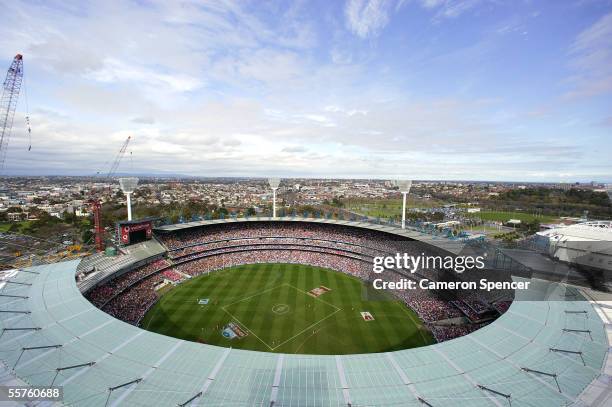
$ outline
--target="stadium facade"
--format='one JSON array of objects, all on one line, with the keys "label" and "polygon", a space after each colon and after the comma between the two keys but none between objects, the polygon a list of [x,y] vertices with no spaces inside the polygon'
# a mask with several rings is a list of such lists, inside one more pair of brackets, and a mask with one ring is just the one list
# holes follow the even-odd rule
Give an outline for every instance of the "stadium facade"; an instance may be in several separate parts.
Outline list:
[{"label": "stadium facade", "polygon": [[559,227],[536,233],[536,243],[540,246],[552,257],[558,260],[584,269],[602,274],[601,281],[607,285],[608,290],[612,290],[612,221],[590,221]]},{"label": "stadium facade", "polygon": [[[492,323],[466,336],[429,346],[392,352],[341,356],[276,354],[224,348],[181,340],[149,332],[119,320],[97,308],[84,297],[82,292],[93,287],[88,281],[76,281],[75,277],[83,265],[76,260],[11,271],[5,276],[0,293],[0,358],[2,362],[4,384],[24,384],[34,386],[63,386],[65,405],[100,406],[110,405],[147,406],[453,406],[606,406],[611,400],[612,359],[610,355],[612,304],[600,300],[598,292],[532,278],[529,291],[517,291],[509,310]],[[134,251],[129,262],[119,266],[115,265],[96,271],[95,286],[132,265],[158,259],[163,253],[154,241]],[[445,241],[435,247],[453,251],[453,244]],[[174,225],[165,230],[192,227],[196,225]],[[389,232],[407,234],[415,233],[390,228]],[[319,220],[316,222],[333,224],[338,221]],[[369,224],[368,228],[389,228]],[[362,227],[356,221],[350,227]]]}]

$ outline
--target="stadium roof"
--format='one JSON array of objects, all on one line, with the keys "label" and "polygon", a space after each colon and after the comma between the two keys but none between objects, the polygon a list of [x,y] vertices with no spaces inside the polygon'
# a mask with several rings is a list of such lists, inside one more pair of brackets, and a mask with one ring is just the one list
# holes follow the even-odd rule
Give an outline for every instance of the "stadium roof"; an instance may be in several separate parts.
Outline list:
[{"label": "stadium roof", "polygon": [[460,254],[465,250],[466,244],[460,240],[453,240],[443,237],[438,236],[409,229],[402,229],[395,226],[367,222],[318,218],[286,217],[251,217],[248,218],[205,220],[174,224],[155,227],[155,231],[171,232],[208,225],[244,222],[255,222],[268,221],[285,222],[289,221],[294,222],[321,223],[361,228],[383,232],[423,242],[456,255]]},{"label": "stadium roof", "polygon": [[534,281],[532,290],[547,290],[549,301],[526,301],[530,293],[520,294],[507,313],[491,324],[470,335],[436,345],[388,353],[335,356],[273,354],[224,348],[185,341],[142,330],[118,320],[96,308],[84,298],[75,283],[76,261],[34,267],[16,272],[2,283],[0,302],[0,359],[12,375],[31,385],[48,386],[52,384],[64,387],[64,403],[71,405],[101,406],[105,405],[162,406],[190,405],[223,406],[468,406],[525,406],[557,406],[578,403],[582,391],[600,375],[608,356],[609,345],[604,324],[598,315],[602,311],[587,301],[576,301],[582,294],[562,285]]}]

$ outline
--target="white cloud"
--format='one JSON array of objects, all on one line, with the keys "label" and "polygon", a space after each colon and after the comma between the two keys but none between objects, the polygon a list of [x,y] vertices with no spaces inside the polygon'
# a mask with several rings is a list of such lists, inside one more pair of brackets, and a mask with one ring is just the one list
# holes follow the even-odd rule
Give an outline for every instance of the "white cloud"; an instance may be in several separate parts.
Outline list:
[{"label": "white cloud", "polygon": [[455,18],[460,16],[467,11],[473,8],[481,2],[481,0],[460,0],[456,1],[445,1],[438,15],[438,16],[448,18]]},{"label": "white cloud", "polygon": [[421,7],[430,10],[437,10],[433,21],[439,21],[443,19],[449,19],[456,18],[468,11],[474,8],[486,0],[417,0]]},{"label": "white cloud", "polygon": [[141,124],[145,124],[150,125],[155,123],[155,119],[153,117],[143,116],[138,116],[140,117],[135,117],[130,120],[134,123]]},{"label": "white cloud", "polygon": [[[410,0],[347,0],[345,7],[345,15],[347,28],[356,35],[364,39],[378,36],[387,25],[389,23],[391,11],[398,12],[410,3]],[[444,19],[449,19],[456,18],[473,9],[485,0],[416,0],[417,4],[426,9],[436,11],[432,21],[437,22]],[[346,56],[336,52],[332,54],[332,58],[339,61],[346,59]]]},{"label": "white cloud", "polygon": [[282,152],[291,153],[303,153],[309,151],[303,146],[289,146],[285,147],[281,150]]},{"label": "white cloud", "polygon": [[577,36],[570,49],[570,64],[575,73],[568,81],[574,88],[565,95],[568,98],[575,98],[588,97],[612,93],[612,13],[608,13],[600,18],[592,25]]},{"label": "white cloud", "polygon": [[161,73],[154,70],[139,66],[129,65],[119,60],[108,58],[103,62],[103,66],[85,75],[85,78],[107,83],[122,82],[138,82],[150,87],[164,87],[171,91],[178,92],[185,92],[194,90],[203,85],[201,80],[194,77],[177,73],[171,74]]},{"label": "white cloud", "polygon": [[420,3],[423,7],[428,8],[435,8],[442,5],[446,3],[446,0],[420,0]]},{"label": "white cloud", "polygon": [[[83,6],[79,1],[61,9],[34,4],[6,3],[7,13],[0,15],[0,48],[4,54],[24,49],[30,94],[33,149],[28,153],[22,111],[16,118],[7,166],[13,173],[26,172],[92,174],[115,155],[126,137],[131,134],[134,170],[205,175],[264,175],[271,172],[291,175],[367,177],[403,172],[423,178],[458,177],[516,178],[543,165],[580,173],[581,151],[571,141],[535,142],[528,129],[518,127],[515,114],[502,114],[506,103],[468,97],[420,99],[388,75],[378,75],[363,56],[373,48],[344,31],[343,25],[360,38],[372,38],[382,33],[393,13],[406,6],[420,7],[414,1],[405,2],[350,0],[333,20],[333,41],[317,43],[323,34],[312,27],[331,23],[327,20],[308,22],[299,5],[285,8],[285,3],[185,2],[178,6],[166,2],[128,3],[104,2]],[[597,66],[610,55],[600,51],[608,46],[605,23],[599,23],[578,38],[571,55],[583,77],[605,78],[606,69]],[[433,15],[449,18],[465,12],[474,2],[429,0],[421,3]],[[460,59],[476,61],[484,54],[480,46],[429,63],[451,66]],[[21,19],[27,15],[29,30],[21,30]],[[127,159],[119,171],[130,170]],[[247,8],[257,3],[257,10]]]},{"label": "white cloud", "polygon": [[366,38],[378,35],[382,29],[386,26],[389,20],[389,10],[392,2],[385,0],[348,0],[345,6],[345,13],[347,26],[353,33],[362,38]]}]

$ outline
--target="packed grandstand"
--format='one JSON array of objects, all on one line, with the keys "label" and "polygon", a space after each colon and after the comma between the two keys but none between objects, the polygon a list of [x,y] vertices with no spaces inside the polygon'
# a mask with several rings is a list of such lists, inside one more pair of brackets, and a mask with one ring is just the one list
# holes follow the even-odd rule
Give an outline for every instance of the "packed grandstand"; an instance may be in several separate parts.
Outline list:
[{"label": "packed grandstand", "polygon": [[[297,263],[326,268],[351,275],[368,282],[372,276],[372,257],[384,254],[409,251],[415,254],[436,252],[436,248],[404,237],[391,235],[383,232],[339,225],[331,225],[323,223],[271,222],[256,222],[201,226],[173,231],[158,233],[158,238],[168,250],[167,258],[156,260],[128,272],[96,287],[87,293],[87,297],[98,307],[117,318],[134,325],[138,325],[147,311],[159,298],[158,289],[168,284],[178,284],[183,280],[213,271],[238,265],[260,263]],[[467,334],[487,324],[506,310],[511,302],[511,297],[490,299],[474,296],[453,301],[442,300],[429,290],[392,290],[407,306],[416,311],[421,320],[428,326],[437,341],[443,341]],[[424,277],[435,279],[437,270],[421,270],[415,275],[388,273],[383,276],[389,281],[409,277],[413,279]]]},{"label": "packed grandstand", "polygon": [[[198,275],[241,264],[281,262],[314,265],[346,273],[366,281],[371,279],[371,257],[410,246],[418,252],[444,250],[444,244],[433,246],[397,229],[375,230],[357,222],[341,225],[334,221],[282,220],[268,219],[253,221],[214,221],[158,228],[156,238],[165,249],[161,252],[149,245],[146,259],[131,252],[132,259],[117,266],[100,269],[73,261],[11,271],[3,277],[0,299],[1,314],[0,357],[5,383],[63,387],[63,404],[85,406],[353,406],[536,406],[597,405],[610,382],[609,341],[611,316],[606,306],[600,306],[594,292],[560,284],[534,280],[528,292],[518,292],[514,298],[472,296],[448,302],[426,291],[400,297],[428,326],[440,344],[391,352],[355,355],[297,355],[247,351],[185,341],[142,330],[138,326],[145,312],[159,299],[159,287],[177,284]],[[440,270],[421,270],[414,278],[435,278]],[[398,279],[408,276],[388,272],[385,278]]]}]

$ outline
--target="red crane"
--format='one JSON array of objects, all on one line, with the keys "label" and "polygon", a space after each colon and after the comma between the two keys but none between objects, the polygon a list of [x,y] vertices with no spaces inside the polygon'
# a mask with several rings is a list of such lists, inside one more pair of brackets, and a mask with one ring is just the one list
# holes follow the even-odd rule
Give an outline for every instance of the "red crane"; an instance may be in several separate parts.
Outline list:
[{"label": "red crane", "polygon": [[21,54],[17,54],[14,58],[8,70],[5,80],[3,84],[2,95],[0,99],[0,173],[3,169],[14,118],[16,108],[23,78],[23,58]]},{"label": "red crane", "polygon": [[[104,241],[103,237],[104,233],[104,229],[102,225],[101,214],[102,205],[99,199],[93,197],[87,202],[91,205],[94,218],[94,233],[96,250],[100,252],[104,250]],[[129,135],[121,147],[107,174],[106,179],[109,180],[113,177],[127,149],[129,143],[131,139]]]},{"label": "red crane", "polygon": [[94,219],[94,234],[96,250],[100,252],[104,251],[104,244],[103,235],[104,231],[102,226],[101,217],[101,202],[97,199],[92,199],[88,202],[92,207]]}]

